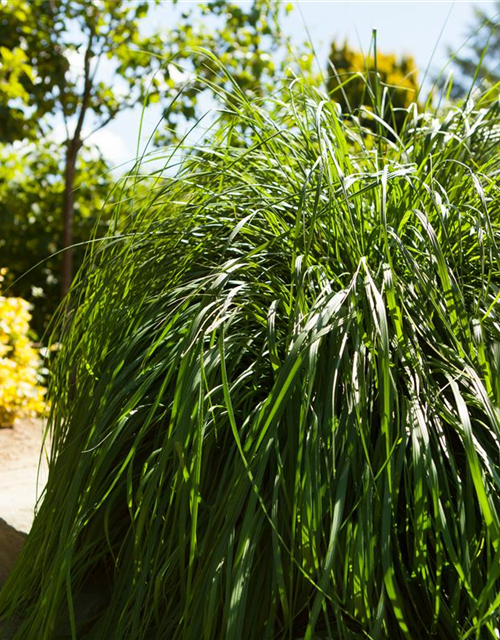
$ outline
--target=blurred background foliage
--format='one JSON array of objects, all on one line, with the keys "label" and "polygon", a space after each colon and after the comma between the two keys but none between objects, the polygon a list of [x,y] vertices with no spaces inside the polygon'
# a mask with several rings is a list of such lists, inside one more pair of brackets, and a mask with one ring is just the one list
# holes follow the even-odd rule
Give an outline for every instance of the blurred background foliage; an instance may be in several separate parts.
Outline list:
[{"label": "blurred background foliage", "polygon": [[481,90],[487,90],[500,81],[500,0],[489,3],[487,10],[476,4],[473,8],[473,18],[471,22],[466,43],[457,53],[450,49],[448,54],[452,57],[451,66],[453,73],[453,81],[452,96],[459,97],[468,94],[471,88],[473,78],[476,86],[481,85]]},{"label": "blurred background foliage", "polygon": [[[104,159],[98,154],[89,152],[89,139],[109,124],[120,112],[140,104],[159,103],[165,120],[155,139],[157,145],[181,140],[183,127],[202,114],[202,93],[209,93],[206,81],[216,81],[227,89],[233,81],[256,95],[269,89],[278,68],[276,50],[287,47],[279,27],[279,15],[291,8],[273,0],[259,0],[247,5],[217,0],[184,9],[177,25],[144,35],[142,26],[155,2],[120,3],[110,0],[90,3],[86,0],[20,0],[16,3],[0,0],[0,139],[3,162],[0,171],[0,243],[3,265],[8,267],[13,292],[35,302],[34,325],[39,335],[67,288],[84,252],[71,247],[86,240],[97,217],[106,225],[106,212],[101,210],[104,197],[114,183]],[[207,57],[192,52],[202,46],[220,57],[233,77],[221,79]],[[45,263],[18,280],[27,270],[44,259]]]},{"label": "blurred background foliage", "polygon": [[6,271],[0,268],[0,428],[12,426],[16,418],[39,415],[45,410],[44,390],[41,384],[41,376],[44,372],[40,368],[41,363],[39,353],[32,343],[30,336],[30,305],[25,299],[14,297],[3,297],[1,289]]},{"label": "blurred background foliage", "polygon": [[[0,252],[2,264],[8,267],[4,285],[9,288],[9,292],[33,302],[33,325],[40,338],[51,316],[60,301],[60,275],[62,264],[60,246],[62,228],[61,211],[64,186],[62,147],[49,139],[41,139],[37,145],[6,145],[0,148]],[[107,225],[107,216],[103,204],[113,184],[105,159],[87,149],[79,156],[75,179],[74,243],[84,243],[90,236],[95,225],[100,223],[103,233]],[[83,250],[77,250],[75,254],[77,268],[83,257]]]},{"label": "blurred background foliage", "polygon": [[384,53],[377,51],[375,55],[365,56],[361,51],[353,49],[345,42],[341,47],[333,41],[329,61],[330,71],[327,84],[330,95],[340,106],[343,112],[357,114],[361,105],[370,109],[377,100],[375,94],[378,87],[382,87],[387,96],[381,96],[381,103],[387,105],[382,114],[378,114],[396,129],[400,129],[406,117],[408,107],[417,101],[419,89],[416,64],[411,56],[403,56],[399,61],[393,53]]}]

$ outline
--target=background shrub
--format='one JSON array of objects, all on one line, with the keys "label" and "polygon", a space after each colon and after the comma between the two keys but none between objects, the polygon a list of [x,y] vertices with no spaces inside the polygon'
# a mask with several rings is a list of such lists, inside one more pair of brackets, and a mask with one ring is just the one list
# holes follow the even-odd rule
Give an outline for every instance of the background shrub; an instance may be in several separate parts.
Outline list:
[{"label": "background shrub", "polygon": [[[12,426],[16,418],[34,416],[41,414],[45,408],[44,395],[44,390],[41,385],[40,372],[41,363],[38,350],[34,347],[29,336],[30,330],[29,325],[31,317],[30,312],[31,305],[24,299],[16,297],[7,297],[0,295],[0,427]],[[0,285],[3,280],[5,269],[0,269]]]},{"label": "background shrub", "polygon": [[417,79],[417,70],[412,56],[403,56],[399,61],[395,54],[378,52],[374,55],[365,55],[362,51],[350,48],[346,41],[342,46],[333,41],[329,58],[327,88],[332,99],[339,104],[343,113],[357,113],[361,105],[375,112],[397,130],[401,129],[410,104],[417,102],[419,87]]}]

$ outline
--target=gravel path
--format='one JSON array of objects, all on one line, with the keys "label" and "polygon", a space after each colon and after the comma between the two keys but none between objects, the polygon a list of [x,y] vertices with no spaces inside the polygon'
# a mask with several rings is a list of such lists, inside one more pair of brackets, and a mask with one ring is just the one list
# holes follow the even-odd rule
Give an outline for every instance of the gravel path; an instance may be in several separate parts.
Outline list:
[{"label": "gravel path", "polygon": [[[31,527],[37,498],[41,493],[47,478],[47,463],[43,461],[39,472],[40,452],[42,448],[42,423],[37,420],[26,420],[17,423],[13,429],[0,429],[0,590],[11,570],[18,554]],[[91,576],[84,589],[75,596],[76,622],[94,617],[110,599],[110,585],[105,576]],[[71,637],[69,622],[63,616],[59,623],[58,639]],[[14,632],[7,622],[0,622],[0,640],[9,640]]]},{"label": "gravel path", "polygon": [[42,447],[42,423],[38,420],[24,420],[19,422],[11,429],[0,428],[0,518],[16,529],[23,532],[29,532],[33,520],[35,504],[43,489],[47,476],[47,461],[43,460],[39,471],[40,454]]}]

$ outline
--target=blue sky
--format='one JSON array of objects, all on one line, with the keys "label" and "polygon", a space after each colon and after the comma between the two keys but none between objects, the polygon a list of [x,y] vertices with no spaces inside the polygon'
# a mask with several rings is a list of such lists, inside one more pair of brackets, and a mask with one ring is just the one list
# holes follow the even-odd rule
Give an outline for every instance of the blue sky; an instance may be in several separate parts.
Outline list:
[{"label": "blue sky", "polygon": [[[350,44],[368,51],[373,29],[377,29],[378,51],[402,54],[412,54],[420,70],[420,79],[434,54],[431,67],[434,71],[442,69],[447,62],[447,48],[457,49],[464,43],[475,5],[493,9],[494,2],[456,0],[301,0],[293,2],[295,8],[282,24],[283,29],[297,45],[310,38],[313,42],[321,65],[325,66],[330,45],[333,40],[341,42],[347,39]],[[136,149],[139,117],[137,111],[123,113],[94,139],[108,159],[117,164],[134,158]],[[174,7],[171,0],[164,0],[151,21],[156,28],[171,27],[176,15],[188,5],[197,4],[199,0],[182,0]],[[159,112],[152,110],[145,115],[145,136],[157,123]]]},{"label": "blue sky", "polygon": [[[331,0],[304,0],[295,3],[296,9],[288,18],[286,27],[297,42],[307,37],[306,24],[314,42],[318,44],[319,57],[325,60],[332,40],[342,41],[347,38],[350,44],[359,46],[365,51],[369,46],[373,28],[377,28],[378,46],[381,51],[412,54],[421,70],[426,67],[437,43],[436,66],[440,68],[446,61],[446,46],[458,47],[465,39],[468,24],[473,14],[473,5],[478,3],[469,1],[407,0],[362,0],[339,1]],[[444,29],[440,42],[440,33]]]}]

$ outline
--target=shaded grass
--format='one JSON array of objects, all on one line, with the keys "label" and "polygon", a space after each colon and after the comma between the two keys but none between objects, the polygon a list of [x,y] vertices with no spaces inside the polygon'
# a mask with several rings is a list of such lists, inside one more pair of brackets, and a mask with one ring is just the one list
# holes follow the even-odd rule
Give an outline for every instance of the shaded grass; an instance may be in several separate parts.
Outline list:
[{"label": "shaded grass", "polygon": [[[498,627],[500,538],[499,413],[500,376],[499,275],[498,107],[468,106],[418,117],[411,112],[399,135],[363,132],[353,119],[340,118],[333,103],[295,81],[282,99],[251,106],[241,94],[232,97],[211,143],[188,156],[174,178],[158,181],[145,200],[124,203],[111,240],[93,244],[73,289],[52,384],[52,457],[45,497],[22,555],[0,599],[0,618],[18,621],[17,638],[116,638],[221,639],[495,638]],[[91,612],[81,605],[81,593],[104,584]]]}]

